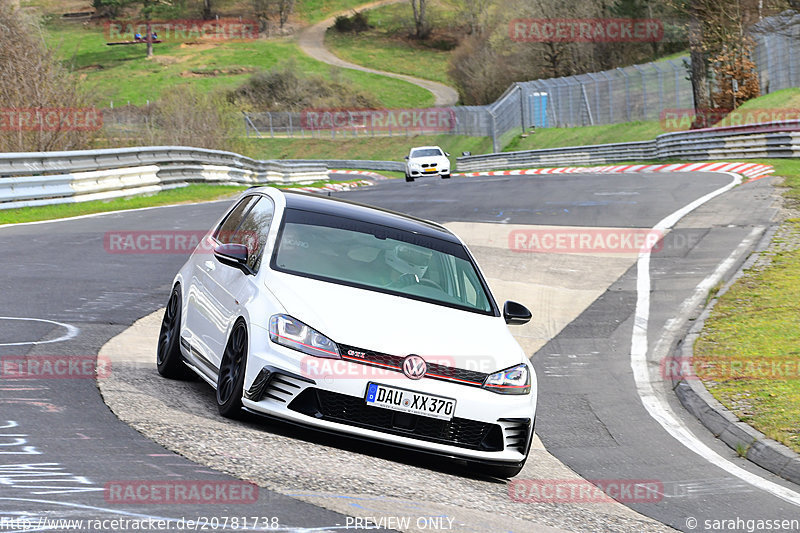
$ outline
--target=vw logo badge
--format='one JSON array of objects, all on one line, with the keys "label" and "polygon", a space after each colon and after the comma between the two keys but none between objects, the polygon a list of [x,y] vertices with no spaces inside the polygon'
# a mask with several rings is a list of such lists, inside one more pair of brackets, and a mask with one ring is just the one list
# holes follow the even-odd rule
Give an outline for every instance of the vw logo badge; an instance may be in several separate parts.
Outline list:
[{"label": "vw logo badge", "polygon": [[403,366],[403,373],[409,378],[415,380],[421,379],[425,374],[427,370],[427,365],[424,359],[417,355],[409,355],[404,359]]}]

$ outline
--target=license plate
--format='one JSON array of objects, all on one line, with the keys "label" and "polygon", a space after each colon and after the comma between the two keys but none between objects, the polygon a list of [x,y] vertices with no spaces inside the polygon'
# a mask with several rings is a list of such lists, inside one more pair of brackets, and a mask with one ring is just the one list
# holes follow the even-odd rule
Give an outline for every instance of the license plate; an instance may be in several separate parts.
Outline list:
[{"label": "license plate", "polygon": [[437,172],[437,169],[435,168],[431,168],[427,169],[424,169],[423,172],[428,173],[433,173]]},{"label": "license plate", "polygon": [[383,385],[369,382],[367,389],[366,400],[367,405],[386,408],[391,410],[444,420],[451,420],[455,410],[456,400]]}]

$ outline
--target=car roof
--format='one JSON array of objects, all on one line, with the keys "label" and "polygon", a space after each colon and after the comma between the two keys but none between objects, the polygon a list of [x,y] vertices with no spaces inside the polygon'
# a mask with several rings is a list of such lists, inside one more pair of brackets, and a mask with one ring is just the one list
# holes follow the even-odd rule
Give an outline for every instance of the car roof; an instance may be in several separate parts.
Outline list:
[{"label": "car roof", "polygon": [[362,204],[346,200],[313,194],[301,191],[281,190],[286,200],[286,208],[307,211],[363,221],[373,224],[390,227],[452,242],[462,244],[460,240],[452,232],[440,225],[430,221],[382,208]]}]

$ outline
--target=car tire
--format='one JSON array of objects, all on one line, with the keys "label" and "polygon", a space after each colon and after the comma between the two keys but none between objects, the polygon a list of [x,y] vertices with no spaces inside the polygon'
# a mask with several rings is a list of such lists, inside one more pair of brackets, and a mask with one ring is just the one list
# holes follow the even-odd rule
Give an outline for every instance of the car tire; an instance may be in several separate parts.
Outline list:
[{"label": "car tire", "polygon": [[447,173],[449,174],[446,174],[442,175],[442,179],[449,179],[451,178],[451,174]]},{"label": "car tire", "polygon": [[160,375],[170,379],[186,380],[192,378],[192,373],[185,364],[180,349],[180,334],[182,301],[180,284],[176,284],[172,291],[162,319],[162,323],[159,335],[157,349],[157,368]]},{"label": "car tire", "polygon": [[405,176],[405,181],[408,182],[413,182],[414,180],[415,179],[411,176],[407,174]]},{"label": "car tire", "polygon": [[246,323],[241,318],[235,324],[231,331],[221,362],[218,376],[216,396],[219,413],[225,418],[235,418],[241,413],[244,382],[248,349],[248,339]]},{"label": "car tire", "polygon": [[506,479],[514,477],[520,473],[524,467],[524,460],[523,463],[518,465],[488,465],[481,463],[467,463],[470,471],[484,475],[493,477]]}]

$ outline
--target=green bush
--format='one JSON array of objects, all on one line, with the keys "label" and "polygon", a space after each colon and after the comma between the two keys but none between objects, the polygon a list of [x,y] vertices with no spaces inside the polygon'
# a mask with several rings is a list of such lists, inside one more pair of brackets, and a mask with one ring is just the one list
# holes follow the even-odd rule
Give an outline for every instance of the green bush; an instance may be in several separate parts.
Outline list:
[{"label": "green bush", "polygon": [[349,84],[335,79],[329,80],[317,75],[306,75],[298,74],[293,64],[289,63],[283,67],[257,73],[241,86],[229,94],[229,101],[243,109],[261,111],[296,111],[315,108],[319,109],[342,108],[373,109],[381,106],[373,96],[356,90]]},{"label": "green bush", "polygon": [[368,15],[362,12],[356,12],[351,16],[341,15],[336,17],[334,25],[335,30],[340,33],[360,33],[368,30],[370,27],[368,20]]}]

